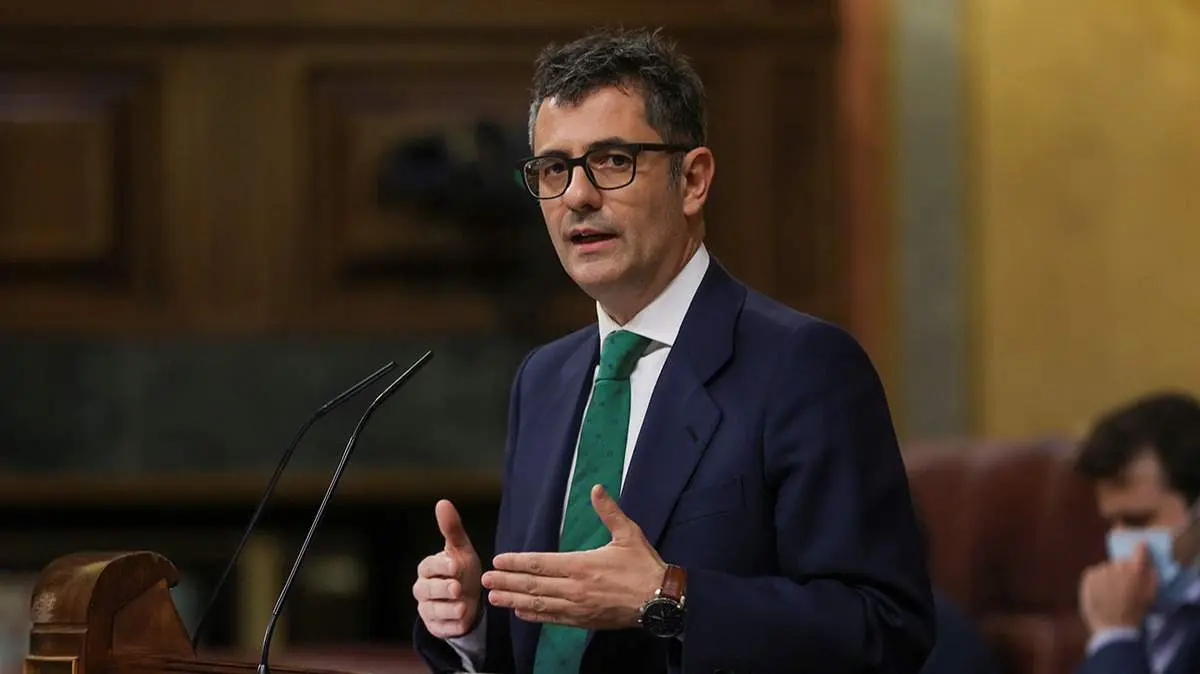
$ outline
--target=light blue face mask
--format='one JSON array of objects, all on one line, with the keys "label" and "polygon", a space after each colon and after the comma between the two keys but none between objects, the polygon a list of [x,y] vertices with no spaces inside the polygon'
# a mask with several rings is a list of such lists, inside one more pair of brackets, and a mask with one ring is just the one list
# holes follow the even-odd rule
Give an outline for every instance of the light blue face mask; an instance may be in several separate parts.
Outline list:
[{"label": "light blue face mask", "polygon": [[1172,558],[1173,534],[1168,528],[1145,528],[1125,530],[1110,530],[1107,536],[1107,546],[1109,558],[1114,561],[1131,557],[1135,552],[1139,542],[1145,542],[1158,575],[1158,590],[1155,601],[1156,608],[1167,608],[1180,604],[1186,599],[1186,594],[1193,583],[1200,580],[1200,573],[1195,566],[1182,567]]}]

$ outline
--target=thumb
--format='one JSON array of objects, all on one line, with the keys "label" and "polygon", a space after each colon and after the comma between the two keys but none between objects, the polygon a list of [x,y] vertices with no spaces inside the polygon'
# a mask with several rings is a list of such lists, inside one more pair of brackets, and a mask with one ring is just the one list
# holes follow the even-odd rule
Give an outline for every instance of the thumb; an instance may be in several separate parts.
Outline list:
[{"label": "thumb", "polygon": [[436,504],[435,513],[439,529],[445,540],[447,550],[473,550],[473,547],[463,525],[460,517],[454,505],[449,500],[441,500]]},{"label": "thumb", "polygon": [[635,536],[640,531],[635,523],[622,511],[617,503],[607,492],[603,485],[598,484],[592,487],[591,497],[594,510],[611,534],[613,542],[626,541]]}]

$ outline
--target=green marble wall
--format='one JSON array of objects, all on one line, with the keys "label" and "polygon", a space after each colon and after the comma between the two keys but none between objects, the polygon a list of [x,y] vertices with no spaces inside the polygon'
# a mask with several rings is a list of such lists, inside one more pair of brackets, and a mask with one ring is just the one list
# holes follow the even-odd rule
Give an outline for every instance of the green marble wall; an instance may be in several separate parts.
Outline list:
[{"label": "green marble wall", "polygon": [[[154,473],[268,471],[301,422],[322,403],[392,358],[403,368],[430,347],[435,357],[376,413],[359,441],[352,470],[418,467],[498,468],[502,457],[509,386],[516,367],[530,345],[484,338],[430,343],[411,341],[325,341],[290,339],[195,340],[160,342],[25,339],[0,337],[0,471],[38,473],[62,472],[97,475],[126,475]],[[294,459],[295,470],[331,470],[360,414],[374,396],[367,392],[324,419],[312,430]]]}]

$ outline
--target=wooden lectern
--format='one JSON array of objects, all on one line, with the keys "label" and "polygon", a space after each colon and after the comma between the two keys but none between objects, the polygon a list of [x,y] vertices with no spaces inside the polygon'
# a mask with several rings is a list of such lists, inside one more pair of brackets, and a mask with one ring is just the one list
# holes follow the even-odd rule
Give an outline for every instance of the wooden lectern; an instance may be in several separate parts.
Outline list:
[{"label": "wooden lectern", "polygon": [[[254,674],[258,663],[198,659],[169,591],[179,580],[179,573],[171,562],[157,553],[144,552],[80,553],[57,558],[40,573],[31,600],[31,628],[29,650],[24,666],[24,674],[159,674],[167,672],[190,674]],[[336,671],[270,665],[272,671],[281,674],[344,674]]]}]

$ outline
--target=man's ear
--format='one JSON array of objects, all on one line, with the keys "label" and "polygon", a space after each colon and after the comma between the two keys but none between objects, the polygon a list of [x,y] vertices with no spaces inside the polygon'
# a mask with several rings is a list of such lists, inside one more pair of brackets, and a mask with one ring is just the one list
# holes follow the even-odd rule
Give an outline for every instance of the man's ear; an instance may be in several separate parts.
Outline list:
[{"label": "man's ear", "polygon": [[683,210],[686,216],[695,216],[701,212],[706,201],[715,172],[715,159],[710,149],[702,146],[694,149],[683,157],[681,177],[683,204]]}]

